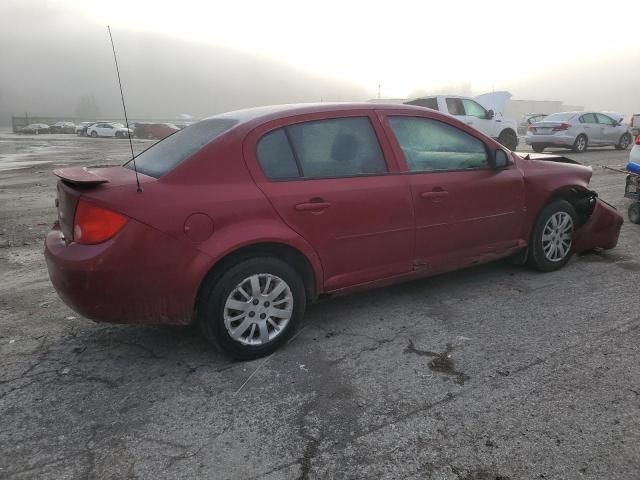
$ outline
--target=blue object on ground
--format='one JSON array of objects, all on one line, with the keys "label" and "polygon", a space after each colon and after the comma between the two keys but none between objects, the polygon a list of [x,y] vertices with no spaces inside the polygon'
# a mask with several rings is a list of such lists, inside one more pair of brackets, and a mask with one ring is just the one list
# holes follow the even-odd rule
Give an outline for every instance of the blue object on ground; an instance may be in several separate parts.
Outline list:
[{"label": "blue object on ground", "polygon": [[639,163],[629,162],[626,167],[627,171],[640,175],[640,165]]}]

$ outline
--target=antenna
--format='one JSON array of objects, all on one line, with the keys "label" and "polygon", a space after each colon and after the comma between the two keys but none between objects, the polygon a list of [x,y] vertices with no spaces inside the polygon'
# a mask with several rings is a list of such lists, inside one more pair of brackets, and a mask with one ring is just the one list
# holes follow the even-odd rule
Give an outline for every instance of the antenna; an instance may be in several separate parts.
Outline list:
[{"label": "antenna", "polygon": [[132,159],[136,180],[137,188],[137,192],[140,193],[142,192],[140,185],[132,143],[127,114],[121,80],[118,65],[114,42],[111,31],[109,26],[107,26],[111,42],[114,58],[117,74],[121,96],[127,131],[132,157]]}]

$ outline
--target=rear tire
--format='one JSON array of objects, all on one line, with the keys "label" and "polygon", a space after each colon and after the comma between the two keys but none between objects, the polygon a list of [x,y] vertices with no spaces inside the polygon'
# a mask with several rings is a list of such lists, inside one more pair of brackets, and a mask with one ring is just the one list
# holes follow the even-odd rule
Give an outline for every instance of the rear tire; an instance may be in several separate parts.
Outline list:
[{"label": "rear tire", "polygon": [[255,257],[241,262],[230,268],[220,276],[209,279],[203,285],[197,311],[197,320],[204,335],[213,345],[228,355],[239,360],[252,360],[272,353],[284,344],[291,336],[297,324],[303,317],[306,305],[306,297],[304,284],[300,275],[288,264],[276,258],[268,257]]},{"label": "rear tire", "polygon": [[503,130],[498,137],[498,142],[506,147],[510,150],[515,150],[518,146],[518,137],[515,133],[510,130]]},{"label": "rear tire", "polygon": [[98,136],[98,135],[96,131],[92,131],[90,136],[93,138],[97,138]]},{"label": "rear tire", "polygon": [[632,140],[629,135],[629,134],[624,133],[621,137],[619,143],[614,146],[616,150],[627,150],[628,146],[631,144],[631,140]]},{"label": "rear tire", "polygon": [[541,211],[537,218],[531,235],[527,260],[528,266],[543,272],[548,272],[560,269],[569,261],[572,254],[572,246],[573,234],[577,216],[574,207],[568,202],[564,200],[557,200],[545,206]]},{"label": "rear tire", "polygon": [[576,139],[573,146],[572,150],[576,153],[581,153],[585,152],[588,148],[588,140],[586,136],[584,134],[580,134]]},{"label": "rear tire", "polygon": [[640,202],[634,202],[629,206],[628,211],[628,217],[630,222],[636,224],[640,224]]},{"label": "rear tire", "polygon": [[536,144],[532,144],[532,148],[534,152],[538,153],[542,153],[544,151],[545,147],[541,145]]}]

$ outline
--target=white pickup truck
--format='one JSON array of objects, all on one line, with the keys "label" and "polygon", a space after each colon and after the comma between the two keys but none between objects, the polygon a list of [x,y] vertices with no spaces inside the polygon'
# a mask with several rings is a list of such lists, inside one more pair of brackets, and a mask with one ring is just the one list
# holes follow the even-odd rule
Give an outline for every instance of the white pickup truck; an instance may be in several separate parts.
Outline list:
[{"label": "white pickup truck", "polygon": [[426,96],[409,101],[404,104],[422,106],[450,114],[487,135],[495,139],[500,143],[511,150],[515,150],[518,144],[517,123],[515,119],[507,118],[503,116],[504,107],[511,96],[511,93],[502,91],[484,94],[473,98],[469,97],[449,95]]}]

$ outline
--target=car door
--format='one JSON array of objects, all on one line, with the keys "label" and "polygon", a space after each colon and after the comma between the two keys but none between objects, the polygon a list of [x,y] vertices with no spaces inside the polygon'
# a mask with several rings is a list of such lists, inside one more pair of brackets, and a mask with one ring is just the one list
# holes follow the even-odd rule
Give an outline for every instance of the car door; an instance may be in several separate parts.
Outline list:
[{"label": "car door", "polygon": [[598,124],[597,119],[594,113],[587,113],[580,116],[578,120],[579,120],[582,131],[578,131],[577,134],[582,133],[586,134],[588,139],[589,144],[593,145],[597,145],[602,143],[602,130],[601,125]]},{"label": "car door", "polygon": [[99,136],[109,136],[108,129],[108,124],[97,124],[94,128],[98,135]]},{"label": "car door", "polygon": [[392,147],[405,163],[414,205],[416,226],[416,245],[415,264],[440,272],[454,266],[473,263],[494,254],[499,255],[510,249],[527,244],[522,237],[523,214],[525,206],[523,174],[514,164],[500,170],[492,169],[488,162],[489,146],[472,133],[440,120],[398,113],[385,115],[384,123],[393,138]]},{"label": "car door", "polygon": [[488,111],[481,105],[477,102],[471,99],[463,98],[461,100],[465,113],[465,122],[472,127],[488,136],[496,137],[496,135],[494,126],[496,121],[493,117],[489,118]]},{"label": "car door", "polygon": [[597,120],[601,128],[601,135],[602,143],[611,144],[617,144],[622,134],[620,133],[616,122],[610,117],[606,115],[600,113],[596,113]]},{"label": "car door", "polygon": [[254,179],[286,224],[310,243],[320,257],[323,268],[325,289],[329,291],[406,273],[412,270],[414,243],[414,231],[412,201],[405,177],[398,175],[386,139],[378,136],[381,128],[369,110],[358,114],[317,114],[276,121],[254,130],[244,142],[244,154]]}]

